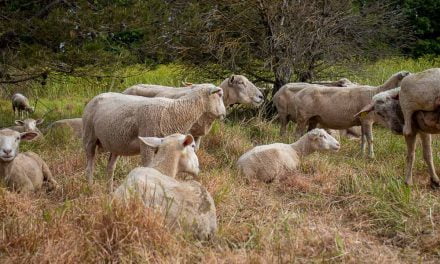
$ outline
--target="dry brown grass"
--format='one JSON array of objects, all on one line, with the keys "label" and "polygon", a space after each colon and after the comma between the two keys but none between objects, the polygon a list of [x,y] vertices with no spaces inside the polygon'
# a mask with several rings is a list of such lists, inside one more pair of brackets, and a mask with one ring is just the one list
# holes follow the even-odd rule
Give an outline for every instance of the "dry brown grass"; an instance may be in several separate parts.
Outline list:
[{"label": "dry brown grass", "polygon": [[[27,196],[10,192],[0,187],[0,263],[100,263],[104,262],[205,263],[308,263],[312,262],[341,263],[412,263],[417,262],[438,263],[440,259],[440,230],[436,225],[440,220],[440,194],[427,186],[427,174],[422,162],[416,164],[417,185],[412,190],[401,184],[404,144],[402,140],[381,129],[376,130],[378,160],[370,161],[358,156],[358,143],[344,140],[340,153],[317,153],[305,159],[297,172],[287,175],[287,179],[278,184],[268,184],[243,179],[234,166],[238,157],[253,145],[275,142],[290,142],[292,138],[279,138],[276,124],[255,120],[244,123],[216,124],[211,134],[203,139],[199,155],[202,171],[199,179],[213,195],[217,209],[219,232],[213,240],[201,242],[194,239],[191,235],[179,230],[169,230],[164,224],[162,217],[136,203],[125,206],[114,203],[106,192],[106,180],[104,174],[106,155],[101,153],[98,161],[96,183],[91,187],[87,186],[83,171],[85,162],[80,143],[64,135],[47,137],[39,142],[24,144],[23,150],[31,149],[39,153],[48,163],[61,189],[48,193],[43,191]],[[139,163],[139,157],[123,158],[118,164],[116,177],[119,182]]]}]

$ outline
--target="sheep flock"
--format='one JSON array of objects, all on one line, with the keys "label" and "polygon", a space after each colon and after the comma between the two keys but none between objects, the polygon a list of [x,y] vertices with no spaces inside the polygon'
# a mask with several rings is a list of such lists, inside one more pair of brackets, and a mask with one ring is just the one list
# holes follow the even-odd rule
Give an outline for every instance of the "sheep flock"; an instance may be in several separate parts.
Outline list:
[{"label": "sheep flock", "polygon": [[[85,156],[87,163],[84,174],[91,188],[93,187],[97,151],[108,153],[106,172],[108,183],[108,191],[113,200],[125,203],[138,198],[144,206],[165,215],[167,227],[189,230],[198,240],[212,240],[218,231],[217,214],[214,199],[204,186],[197,180],[200,169],[197,154],[203,146],[201,139],[211,132],[215,120],[222,121],[234,105],[246,105],[253,108],[260,108],[265,100],[261,89],[243,75],[232,75],[218,85],[207,83],[189,85],[185,87],[171,87],[152,84],[139,84],[129,87],[121,93],[109,92],[96,95],[86,105],[81,117],[59,120],[51,124],[43,132],[37,127],[43,123],[44,119],[23,118],[35,110],[24,95],[17,93],[12,96],[11,106],[21,119],[15,120],[15,126],[0,129],[0,178],[11,192],[24,193],[34,192],[46,185],[48,191],[64,187],[55,181],[47,164],[38,154],[30,151],[20,153],[19,146],[21,141],[36,141],[48,131],[64,128],[71,129],[74,137],[82,140],[83,149],[78,149],[78,153]],[[404,182],[408,185],[413,185],[412,173],[414,164],[417,134],[421,138],[424,158],[433,188],[440,188],[440,181],[434,166],[431,134],[440,134],[440,67],[417,73],[402,71],[394,74],[382,85],[376,86],[354,83],[347,79],[309,83],[287,83],[272,96],[281,126],[280,134],[285,135],[289,121],[297,123],[294,135],[296,140],[293,144],[277,143],[256,146],[241,154],[235,165],[238,174],[250,181],[255,180],[268,184],[286,181],[309,154],[318,151],[327,155],[344,148],[339,139],[344,136],[359,141],[360,153],[364,155],[367,162],[378,157],[373,148],[373,124],[377,123],[397,135],[403,135],[407,146]],[[113,176],[119,157],[140,155],[141,161],[138,167],[132,169],[120,186],[114,186]],[[183,174],[192,176],[191,180],[184,179]],[[336,136],[334,130],[340,130]]]}]

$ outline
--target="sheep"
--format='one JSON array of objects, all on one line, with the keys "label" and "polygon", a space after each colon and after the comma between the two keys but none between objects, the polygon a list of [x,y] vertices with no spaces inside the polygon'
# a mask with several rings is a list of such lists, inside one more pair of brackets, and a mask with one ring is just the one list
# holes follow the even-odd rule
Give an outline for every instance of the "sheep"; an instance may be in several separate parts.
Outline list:
[{"label": "sheep", "polygon": [[412,117],[414,112],[419,110],[426,111],[433,111],[440,106],[440,68],[432,68],[419,73],[413,74],[403,79],[399,99],[404,119],[403,135],[409,135],[413,134],[412,129]]},{"label": "sheep", "polygon": [[12,107],[14,112],[14,116],[15,116],[17,110],[19,116],[23,119],[23,112],[27,112],[27,116],[30,113],[34,112],[34,107],[31,107],[29,102],[28,98],[24,96],[25,95],[19,93],[15,93],[12,97]]},{"label": "sheep", "polygon": [[[242,104],[253,105],[254,107],[258,107],[263,103],[264,97],[259,89],[243,75],[233,75],[221,82],[220,87],[223,91],[224,95],[223,97],[224,105],[228,107],[237,104]],[[178,88],[156,85],[139,84],[126,89],[123,93],[126,94],[148,97],[163,97],[176,99],[191,93],[195,87],[199,86],[201,84],[191,84],[186,87]],[[215,119],[209,116],[205,116],[196,123],[194,125],[190,132],[194,137],[196,141],[196,150],[199,149],[202,137],[209,133],[210,130]]]},{"label": "sheep", "polygon": [[75,136],[79,138],[82,138],[83,124],[82,118],[72,118],[70,119],[64,119],[53,122],[49,127],[49,131],[50,130],[61,128],[66,128],[72,131]]},{"label": "sheep", "polygon": [[[285,135],[287,126],[290,121],[296,122],[296,109],[293,103],[293,97],[300,91],[305,88],[313,86],[313,84],[305,83],[289,83],[283,86],[274,94],[273,98],[273,102],[276,108],[278,113],[278,117],[280,121],[280,134],[281,136]],[[340,130],[340,134],[346,136],[350,138],[356,138],[360,137],[360,127],[351,127],[351,128]],[[333,83],[341,85],[348,85],[348,83],[352,83],[347,79],[343,78],[338,81]]]},{"label": "sheep", "polygon": [[106,171],[110,177],[110,190],[113,182],[113,172],[117,157],[121,155],[125,156],[141,154],[143,164],[147,166],[151,160],[153,154],[151,149],[139,144],[138,136],[164,136],[175,133],[188,133],[193,124],[204,115],[216,118],[223,118],[226,113],[222,98],[223,90],[213,85],[195,88],[193,93],[178,99],[158,98],[148,98],[117,93],[103,93],[93,98],[87,105],[82,116],[83,124],[83,144],[85,149],[87,160],[86,174],[90,185],[93,180],[94,161],[96,146],[100,145],[104,150],[111,153]]},{"label": "sheep", "polygon": [[365,116],[355,116],[361,109],[369,103],[374,95],[379,93],[399,86],[402,79],[410,73],[403,70],[391,76],[385,83],[380,86],[376,87],[361,85],[363,86],[354,86],[349,89],[342,89],[338,87],[326,87],[318,85],[299,91],[293,99],[293,103],[297,109],[296,116],[297,120],[296,135],[298,137],[304,134],[307,128],[312,129],[319,123],[324,127],[334,129],[345,129],[353,126],[357,126],[361,125],[362,136],[361,137],[361,151],[365,154],[365,146],[368,142],[368,157],[374,158],[372,130],[372,126],[376,119],[373,113]]},{"label": "sheep", "polygon": [[36,119],[38,120],[32,119],[26,119],[22,120],[16,120],[15,123],[17,125],[10,127],[9,128],[9,129],[14,130],[18,132],[35,132],[41,135],[41,131],[39,130],[37,126],[42,124],[44,121],[44,119]]},{"label": "sheep", "polygon": [[339,151],[340,145],[338,141],[327,133],[324,129],[315,128],[300,138],[299,140],[292,144],[288,144],[276,143],[268,145],[257,146],[244,154],[239,158],[236,164],[239,170],[248,178],[256,178],[266,183],[270,182],[283,180],[286,176],[286,174],[296,169],[300,161],[300,159],[316,151],[323,150],[328,150]]},{"label": "sheep", "polygon": [[166,223],[172,226],[179,225],[189,226],[198,238],[203,239],[213,237],[217,229],[216,211],[214,202],[208,191],[199,183],[195,181],[180,182],[174,178],[178,172],[187,172],[196,176],[199,172],[199,165],[197,157],[194,150],[195,146],[193,137],[190,135],[175,134],[164,138],[150,137],[139,137],[142,143],[156,149],[157,153],[154,157],[149,167],[139,167],[132,170],[122,184],[115,191],[113,195],[117,200],[127,201],[132,198],[140,198],[146,207],[152,207],[166,215]]},{"label": "sheep", "polygon": [[[408,135],[404,135],[407,147],[405,177],[405,183],[409,185],[413,185],[412,172],[415,157],[416,141],[417,135],[420,135],[423,151],[423,157],[428,167],[428,169],[431,179],[431,186],[436,187],[440,187],[440,180],[436,173],[433,162],[431,142],[431,134],[440,134],[440,113],[438,110],[434,112],[422,111],[416,111],[412,117],[412,134]],[[401,90],[400,88],[390,90],[380,93],[374,96],[371,102],[360,111],[357,115],[366,114],[372,112],[376,113],[383,120],[386,125],[394,134],[403,135],[404,118],[399,98]]]},{"label": "sheep", "polygon": [[41,188],[44,180],[49,183],[49,189],[57,188],[58,184],[53,178],[49,168],[45,162],[36,154],[32,152],[19,153],[19,145],[22,140],[31,140],[39,135],[34,132],[26,132],[20,133],[16,131],[8,129],[2,129],[0,132],[0,178],[5,180],[8,187],[12,190],[18,191],[20,193],[28,193]]},{"label": "sheep", "polygon": [[317,84],[325,86],[336,87],[347,87],[359,85],[359,84],[351,82],[349,79],[345,78],[342,78],[336,81],[324,81],[312,82],[312,84]]}]

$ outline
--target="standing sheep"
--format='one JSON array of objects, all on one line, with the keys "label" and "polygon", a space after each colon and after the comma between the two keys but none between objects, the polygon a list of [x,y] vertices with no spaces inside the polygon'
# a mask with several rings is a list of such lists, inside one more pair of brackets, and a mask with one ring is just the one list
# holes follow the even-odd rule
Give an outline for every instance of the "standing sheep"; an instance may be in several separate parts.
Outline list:
[{"label": "standing sheep", "polygon": [[405,123],[404,122],[403,135],[409,135],[413,134],[412,129],[412,116],[415,111],[433,111],[440,106],[440,68],[432,68],[416,74],[413,74],[403,79],[401,86],[400,97],[400,103],[402,110]]},{"label": "standing sheep", "polygon": [[[308,87],[313,87],[313,84],[305,83],[289,83],[283,86],[274,94],[273,99],[274,104],[277,110],[280,123],[280,134],[281,136],[285,135],[287,127],[289,121],[296,122],[296,109],[295,105],[293,101],[294,96],[300,91]],[[351,128],[340,130],[340,134],[346,135],[347,137],[356,138],[361,137],[360,128],[356,127],[351,127]],[[345,87],[349,86],[349,83],[352,84],[348,79],[343,78],[337,82],[333,82],[339,87]]]},{"label": "standing sheep", "polygon": [[34,107],[32,107],[30,106],[28,98],[24,96],[25,95],[19,93],[15,93],[12,97],[12,106],[14,113],[14,117],[16,114],[16,109],[18,114],[23,120],[23,112],[27,112],[27,114],[34,112]]},{"label": "standing sheep", "polygon": [[[220,88],[222,89],[224,94],[223,99],[224,105],[227,107],[236,104],[249,104],[257,107],[262,104],[264,97],[258,88],[243,75],[233,75],[226,79],[220,84]],[[139,84],[126,89],[123,93],[126,94],[148,97],[162,97],[176,99],[191,93],[196,87],[207,84],[196,84],[185,87],[178,88],[156,85]],[[194,137],[196,141],[196,149],[199,149],[201,140],[202,137],[209,133],[210,130],[215,119],[211,116],[205,115],[191,128],[190,132]]]},{"label": "standing sheep", "polygon": [[104,93],[93,98],[87,105],[83,114],[83,142],[87,158],[87,167],[86,171],[90,185],[93,179],[94,162],[96,146],[101,145],[105,151],[111,152],[106,172],[110,175],[110,186],[112,186],[114,166],[119,155],[125,156],[141,154],[143,163],[146,167],[151,160],[153,154],[151,149],[139,144],[138,136],[155,136],[163,137],[175,133],[188,133],[194,123],[198,121],[204,114],[216,118],[222,118],[226,113],[222,98],[223,93],[221,89],[212,85],[199,87],[192,93],[176,100],[165,98],[149,98],[113,93]]},{"label": "standing sheep", "polygon": [[346,129],[353,126],[361,126],[362,135],[361,140],[361,151],[365,154],[365,146],[368,142],[368,157],[374,158],[372,130],[372,124],[376,121],[374,114],[369,114],[365,116],[355,116],[363,107],[369,104],[373,96],[379,93],[399,86],[400,82],[405,76],[409,75],[409,72],[398,72],[392,76],[382,85],[377,87],[367,86],[354,86],[349,89],[343,89],[336,87],[326,87],[318,85],[304,89],[298,92],[293,101],[297,109],[297,124],[296,133],[297,137],[301,136],[309,129],[313,129],[318,123],[327,128],[336,129]]},{"label": "standing sheep", "polygon": [[257,146],[244,154],[238,159],[237,164],[240,171],[248,178],[256,178],[265,182],[269,182],[283,180],[286,174],[296,169],[299,164],[300,159],[316,151],[323,150],[329,150],[338,151],[340,147],[340,143],[323,129],[315,128],[299,139],[299,140],[292,144],[288,144],[276,143],[268,145]]},{"label": "standing sheep", "polygon": [[49,188],[56,188],[58,185],[53,178],[49,168],[45,162],[36,154],[32,152],[19,153],[19,145],[21,140],[31,140],[37,136],[38,134],[34,132],[28,132],[20,133],[16,131],[8,129],[2,129],[0,132],[0,178],[4,180],[10,189],[23,193],[34,191],[42,187],[43,181],[49,182]]},{"label": "standing sheep", "polygon": [[180,225],[187,226],[201,239],[212,237],[215,233],[217,229],[216,211],[213,199],[207,190],[199,183],[195,181],[180,182],[174,178],[178,172],[187,172],[196,176],[199,172],[199,165],[197,157],[194,150],[195,145],[193,137],[190,135],[175,134],[164,138],[149,137],[141,138],[142,143],[156,149],[157,153],[154,157],[149,167],[139,167],[132,170],[122,184],[118,187],[114,193],[114,197],[120,200],[127,201],[133,198],[140,198],[146,207],[151,207],[166,215],[167,224],[173,226]]},{"label": "standing sheep", "polygon": [[[433,112],[417,111],[412,115],[412,134],[408,135],[405,135],[405,139],[407,147],[406,165],[405,174],[405,183],[412,186],[412,171],[415,157],[416,141],[417,135],[420,135],[423,151],[423,157],[428,167],[428,170],[431,177],[431,185],[434,187],[440,187],[440,180],[436,173],[433,162],[431,140],[431,134],[440,134],[440,113],[437,111]],[[403,134],[404,119],[399,97],[400,88],[390,90],[380,93],[373,97],[371,103],[364,107],[358,114],[373,112],[378,115],[392,132],[399,135]]]}]

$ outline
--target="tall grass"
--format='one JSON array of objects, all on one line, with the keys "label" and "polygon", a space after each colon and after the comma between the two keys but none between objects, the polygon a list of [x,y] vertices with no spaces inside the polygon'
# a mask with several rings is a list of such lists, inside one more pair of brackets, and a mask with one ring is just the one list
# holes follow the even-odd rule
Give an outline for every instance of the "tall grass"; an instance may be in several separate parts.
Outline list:
[{"label": "tall grass", "polygon": [[[282,183],[266,184],[244,178],[235,168],[235,162],[241,154],[255,145],[277,142],[293,142],[293,136],[279,137],[279,126],[276,120],[267,121],[257,117],[244,117],[242,109],[237,109],[223,122],[216,122],[209,135],[204,138],[198,154],[202,171],[199,179],[215,199],[219,224],[218,236],[210,241],[198,242],[182,231],[167,229],[161,217],[135,203],[127,207],[113,203],[106,192],[106,154],[98,155],[96,182],[91,188],[87,185],[84,174],[85,159],[80,142],[63,133],[48,135],[41,140],[22,144],[22,151],[31,150],[37,152],[48,164],[62,189],[49,193],[41,192],[27,196],[11,193],[4,187],[0,187],[0,263],[46,262],[61,263],[98,262],[158,262],[287,263],[323,262],[328,263],[411,263],[418,262],[439,263],[440,256],[440,193],[430,188],[427,170],[418,149],[414,169],[415,187],[408,187],[403,184],[406,146],[402,137],[393,135],[384,128],[374,127],[376,160],[365,159],[359,152],[359,142],[341,138],[342,149],[337,153],[316,153],[306,158],[298,170]],[[120,91],[135,83],[152,83],[177,86],[184,78],[178,66],[172,65],[145,72],[137,67],[126,69],[125,73],[133,75],[122,83],[105,79],[98,81],[65,78],[62,83],[52,79],[44,90],[37,90],[40,103],[34,116],[41,116],[51,110],[45,117],[49,121],[67,117],[80,116],[85,102],[98,93],[109,90]],[[418,71],[438,65],[438,61],[393,59],[366,66],[356,75],[346,77],[361,83],[377,85],[394,73],[401,70]],[[118,162],[115,178],[118,184],[139,162],[139,157],[124,157]],[[11,124],[13,119],[8,98],[0,100],[1,112],[0,121],[7,125]],[[433,149],[440,149],[439,141],[434,136]],[[435,165],[440,163],[439,155],[434,155]]]}]

